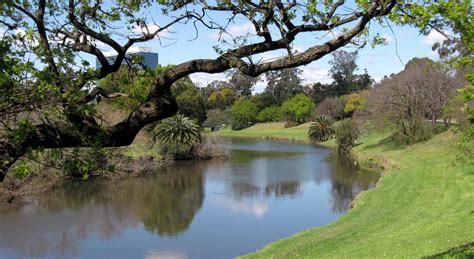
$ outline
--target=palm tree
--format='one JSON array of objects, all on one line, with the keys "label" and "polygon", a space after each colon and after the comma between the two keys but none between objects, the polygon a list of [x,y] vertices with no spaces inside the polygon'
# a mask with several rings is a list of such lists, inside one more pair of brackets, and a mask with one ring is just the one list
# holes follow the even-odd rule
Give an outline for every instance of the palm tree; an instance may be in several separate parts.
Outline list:
[{"label": "palm tree", "polygon": [[201,133],[199,126],[190,119],[181,114],[178,114],[174,116],[164,120],[155,128],[154,133],[154,137],[160,141],[167,144],[171,144],[193,146],[198,143],[200,143],[202,138]]},{"label": "palm tree", "polygon": [[316,117],[315,121],[310,125],[308,132],[308,136],[311,141],[317,142],[321,142],[326,141],[331,138],[335,134],[334,121],[330,116],[325,115],[321,115]]}]

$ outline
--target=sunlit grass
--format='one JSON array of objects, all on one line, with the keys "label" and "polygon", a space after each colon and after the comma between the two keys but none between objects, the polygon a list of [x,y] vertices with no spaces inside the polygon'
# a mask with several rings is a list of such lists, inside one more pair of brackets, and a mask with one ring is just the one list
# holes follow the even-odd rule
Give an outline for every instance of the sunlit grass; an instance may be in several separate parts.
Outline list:
[{"label": "sunlit grass", "polygon": [[241,130],[237,131],[233,131],[229,128],[224,128],[217,132],[211,134],[217,134],[221,136],[236,137],[249,137],[256,138],[273,139],[288,140],[292,140],[300,142],[307,142],[308,140],[307,134],[310,123],[305,123],[294,127],[288,128],[284,127],[285,123],[281,122],[275,123],[260,123],[246,129]]}]

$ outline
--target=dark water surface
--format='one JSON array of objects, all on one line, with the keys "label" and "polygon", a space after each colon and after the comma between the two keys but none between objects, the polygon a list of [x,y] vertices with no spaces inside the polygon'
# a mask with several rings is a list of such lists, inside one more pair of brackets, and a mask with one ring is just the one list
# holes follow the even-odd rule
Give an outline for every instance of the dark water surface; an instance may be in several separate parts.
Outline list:
[{"label": "dark water surface", "polygon": [[335,220],[347,211],[350,202],[358,192],[373,187],[378,178],[378,174],[361,172],[345,167],[340,163],[327,161],[331,150],[309,145],[267,141],[234,141],[224,146],[232,150],[232,158],[224,161],[193,161],[179,162],[160,169],[159,174],[109,183],[93,183],[69,184],[63,188],[26,199],[27,203],[0,204],[0,258],[36,257],[127,258],[229,258],[255,251],[272,241],[295,234],[306,229],[327,224]]}]

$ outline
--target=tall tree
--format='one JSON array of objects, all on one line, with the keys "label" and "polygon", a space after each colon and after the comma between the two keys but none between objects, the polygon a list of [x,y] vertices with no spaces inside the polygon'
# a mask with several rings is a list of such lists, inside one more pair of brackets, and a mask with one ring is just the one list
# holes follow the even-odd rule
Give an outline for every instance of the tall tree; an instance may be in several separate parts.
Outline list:
[{"label": "tall tree", "polygon": [[343,50],[340,50],[332,53],[333,59],[329,62],[332,66],[329,71],[331,76],[333,80],[333,86],[331,87],[334,92],[334,95],[338,96],[354,92],[361,90],[366,89],[372,84],[373,80],[368,74],[366,69],[364,74],[360,75],[354,74],[358,68],[356,61],[358,56],[357,51],[351,52],[347,52]]},{"label": "tall tree", "polygon": [[252,95],[252,93],[254,86],[259,80],[259,78],[246,75],[238,70],[231,71],[231,76],[229,82],[232,87],[237,95],[240,96],[248,96]]},{"label": "tall tree", "polygon": [[267,85],[264,91],[273,95],[276,103],[274,104],[281,105],[285,101],[299,93],[303,92],[303,87],[301,83],[302,81],[300,77],[302,70],[295,68],[290,68],[277,71],[271,71],[266,73]]}]

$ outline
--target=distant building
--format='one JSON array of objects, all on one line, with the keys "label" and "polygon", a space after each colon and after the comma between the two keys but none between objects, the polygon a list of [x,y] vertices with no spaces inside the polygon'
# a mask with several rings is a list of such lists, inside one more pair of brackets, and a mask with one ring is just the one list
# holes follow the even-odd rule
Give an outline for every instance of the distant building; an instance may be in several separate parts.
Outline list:
[{"label": "distant building", "polygon": [[[143,57],[142,63],[147,67],[153,69],[158,65],[158,53],[152,53],[151,48],[143,47],[138,47],[140,48],[135,48],[131,49],[127,52],[126,57],[130,57],[130,55],[138,55]],[[108,59],[109,64],[115,63],[116,55],[106,55],[107,61]],[[98,59],[96,59],[96,68],[100,68],[102,66],[101,65]],[[122,63],[122,64],[126,64],[126,63],[125,59]]]}]

